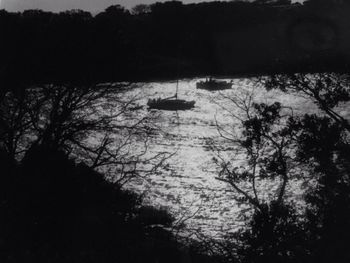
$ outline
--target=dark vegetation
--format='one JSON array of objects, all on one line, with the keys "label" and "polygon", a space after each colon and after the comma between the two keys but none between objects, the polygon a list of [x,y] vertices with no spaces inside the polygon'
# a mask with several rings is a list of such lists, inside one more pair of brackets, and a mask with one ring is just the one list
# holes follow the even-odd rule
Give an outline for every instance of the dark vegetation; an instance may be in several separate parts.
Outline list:
[{"label": "dark vegetation", "polygon": [[[147,148],[147,136],[153,131],[152,126],[142,124],[149,119],[142,117],[123,123],[122,115],[129,112],[132,102],[119,100],[116,89],[111,94],[108,89],[80,87],[44,85],[21,92],[8,92],[1,98],[0,111],[1,134],[0,141],[1,174],[0,179],[0,262],[179,262],[183,261],[202,262],[211,261],[215,259],[201,252],[193,245],[182,243],[175,235],[175,219],[167,211],[144,205],[142,196],[125,189],[124,185],[134,178],[157,172],[168,157],[166,153],[160,153],[151,157],[143,158],[147,150],[142,149],[140,153],[128,151],[135,136],[140,140],[144,140]],[[102,135],[100,140],[93,144],[85,141],[92,134],[98,138],[98,134]],[[98,107],[104,107],[105,112],[112,108],[112,114],[98,114]],[[112,138],[118,133],[123,140]],[[101,169],[108,166],[108,171]]]},{"label": "dark vegetation", "polygon": [[[244,262],[347,262],[349,258],[350,218],[349,149],[349,121],[339,114],[339,106],[349,101],[350,88],[348,75],[329,73],[310,74],[275,75],[261,80],[267,89],[279,89],[285,92],[295,92],[314,101],[321,111],[320,115],[310,114],[295,116],[292,110],[276,102],[271,104],[255,103],[252,94],[235,98],[229,98],[238,108],[232,115],[241,122],[240,132],[233,126],[233,131],[219,127],[220,135],[233,142],[246,157],[248,164],[244,167],[236,167],[223,158],[216,161],[223,167],[218,179],[228,183],[238,195],[236,201],[248,204],[254,209],[247,228],[227,238],[228,242],[236,239],[235,255]],[[288,193],[294,194],[287,187],[296,179],[310,185],[304,194],[305,208],[301,210],[293,199],[288,198]],[[267,187],[262,189],[257,186],[263,180],[273,180],[279,187],[268,190],[269,198],[263,197]],[[244,182],[249,184],[250,188],[242,187]]]},{"label": "dark vegetation", "polygon": [[195,262],[206,262],[209,256],[201,255],[180,243],[167,228],[171,228],[174,219],[167,212],[150,207],[143,207],[141,197],[131,192],[121,190],[118,186],[108,182],[99,174],[83,164],[76,164],[63,153],[42,147],[36,147],[26,154],[21,163],[17,165],[2,152],[1,196],[1,223],[0,241],[1,251],[0,255],[1,262],[147,262],[182,262],[188,260]]},{"label": "dark vegetation", "polygon": [[345,70],[348,66],[350,36],[346,29],[349,25],[347,17],[349,6],[345,1],[307,1],[304,5],[292,4],[287,0],[280,1],[256,1],[252,3],[241,1],[201,3],[185,5],[177,1],[138,6],[130,11],[118,5],[110,7],[95,16],[87,12],[75,10],[55,14],[38,10],[30,10],[20,13],[0,12],[0,49],[3,50],[0,63],[2,83],[14,84],[14,81],[35,83],[44,82],[66,81],[84,83],[124,80],[157,79],[204,75],[239,75],[277,72],[304,71]]},{"label": "dark vegetation", "polygon": [[[5,50],[0,61],[1,90],[0,95],[0,262],[222,262],[262,263],[297,262],[350,262],[350,195],[349,124],[337,107],[350,100],[349,77],[345,74],[327,73],[307,74],[290,72],[347,71],[349,37],[344,29],[349,26],[346,16],[350,5],[341,1],[308,1],[303,5],[293,5],[288,1],[259,1],[252,2],[220,2],[184,5],[179,2],[158,3],[150,6],[139,5],[130,11],[115,5],[95,16],[78,10],[56,14],[34,10],[17,13],[0,12],[1,50]],[[217,179],[228,183],[237,194],[237,201],[251,206],[253,215],[247,220],[247,228],[227,237],[222,241],[204,240],[190,244],[183,244],[172,231],[174,220],[166,211],[144,206],[141,197],[122,187],[134,178],[156,172],[168,157],[167,152],[146,159],[144,150],[136,154],[126,150],[135,137],[145,141],[155,128],[149,126],[148,117],[140,117],[127,124],[119,120],[135,105],[116,95],[124,86],[114,87],[113,92],[96,87],[95,83],[108,81],[171,78],[183,76],[257,74],[263,73],[290,73],[273,75],[260,79],[266,88],[298,93],[315,102],[322,114],[298,116],[279,103],[257,105],[250,96],[229,98],[241,113],[232,115],[242,123],[238,133],[219,128],[220,134],[235,145],[246,157],[246,167],[234,167],[230,160],[216,159],[222,169]],[[297,179],[309,184],[304,196],[305,210],[299,210],[288,194],[290,182]],[[109,96],[115,104],[102,106],[117,109],[112,115],[95,115],[101,99]],[[278,188],[269,191],[269,198],[263,198],[257,185],[262,180],[276,180]],[[99,133],[102,137],[94,146],[86,142],[88,136]],[[126,140],[116,142],[108,134],[118,134]],[[112,168],[108,174],[100,171],[107,166]],[[240,187],[247,182],[251,190]],[[140,164],[148,164],[145,171]]]}]

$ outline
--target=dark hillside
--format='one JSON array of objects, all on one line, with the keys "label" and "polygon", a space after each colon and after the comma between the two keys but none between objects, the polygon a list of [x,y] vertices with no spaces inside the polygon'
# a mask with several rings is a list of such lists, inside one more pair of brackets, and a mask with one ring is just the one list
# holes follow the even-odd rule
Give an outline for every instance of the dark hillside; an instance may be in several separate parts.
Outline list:
[{"label": "dark hillside", "polygon": [[9,13],[2,10],[0,14],[1,50],[5,50],[1,60],[1,79],[9,83],[19,80],[23,82],[67,82],[71,81],[85,83],[124,80],[142,80],[204,75],[229,75],[300,71],[346,70],[348,66],[349,48],[349,24],[347,16],[350,7],[347,3],[315,4],[312,0],[302,5],[281,1],[277,3],[250,2],[215,2],[185,5],[180,2],[157,3],[131,12],[120,6],[112,6],[96,16],[77,10],[57,14],[35,10],[31,10],[20,13]]}]

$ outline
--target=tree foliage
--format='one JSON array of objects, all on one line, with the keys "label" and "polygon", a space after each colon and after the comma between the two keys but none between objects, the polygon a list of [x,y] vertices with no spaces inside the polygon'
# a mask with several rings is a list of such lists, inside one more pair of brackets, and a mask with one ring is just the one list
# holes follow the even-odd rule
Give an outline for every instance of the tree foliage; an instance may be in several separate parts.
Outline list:
[{"label": "tree foliage", "polygon": [[[226,97],[236,108],[229,113],[234,118],[233,123],[238,123],[231,130],[225,129],[218,124],[218,131],[223,138],[236,146],[236,151],[244,154],[245,166],[235,166],[235,159],[232,163],[222,157],[218,163],[223,167],[219,180],[227,182],[238,195],[243,197],[239,201],[250,204],[253,209],[247,229],[242,230],[229,237],[228,242],[236,242],[235,253],[242,262],[328,262],[334,260],[338,262],[346,262],[349,258],[347,244],[350,231],[349,217],[350,211],[349,186],[349,124],[344,112],[340,113],[340,107],[345,107],[349,101],[349,81],[347,75],[333,73],[299,74],[275,75],[261,78],[259,82],[269,90],[278,89],[286,93],[292,93],[313,101],[319,110],[318,114],[295,115],[291,109],[283,107],[280,103],[255,103],[252,95]],[[303,197],[305,204],[303,211],[296,208],[294,201],[286,196],[287,184],[294,183],[296,179],[309,185]],[[259,199],[259,189],[256,185],[262,180],[272,180],[275,184],[279,184],[277,194],[273,188],[268,191],[273,197],[267,200]]]}]

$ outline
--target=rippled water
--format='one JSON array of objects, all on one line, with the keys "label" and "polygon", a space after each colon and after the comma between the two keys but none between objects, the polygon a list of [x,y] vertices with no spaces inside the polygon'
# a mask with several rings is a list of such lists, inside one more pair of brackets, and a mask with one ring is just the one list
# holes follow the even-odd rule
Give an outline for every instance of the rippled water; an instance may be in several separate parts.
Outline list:
[{"label": "rippled water", "polygon": [[[145,193],[148,201],[154,205],[168,208],[178,219],[187,219],[186,224],[189,229],[197,229],[206,234],[213,236],[219,235],[224,232],[233,231],[244,224],[244,217],[249,211],[248,207],[235,202],[233,198],[235,194],[229,186],[215,179],[219,169],[212,160],[216,154],[207,147],[209,142],[220,145],[223,151],[229,152],[233,145],[220,138],[216,125],[216,121],[224,126],[234,125],[236,122],[228,112],[237,112],[237,107],[228,99],[237,96],[242,96],[248,92],[253,92],[255,100],[259,102],[270,102],[279,101],[284,105],[293,107],[295,113],[299,114],[315,112],[316,108],[312,102],[297,96],[276,91],[268,92],[257,86],[255,82],[249,79],[235,79],[232,90],[216,91],[196,90],[197,79],[179,81],[179,98],[197,101],[194,110],[176,112],[166,111],[148,110],[146,105],[149,98],[174,96],[176,82],[154,83],[138,83],[127,89],[123,95],[127,98],[138,97],[137,103],[142,107],[134,111],[133,114],[140,115],[158,115],[155,122],[163,130],[151,138],[149,150],[150,154],[166,151],[176,153],[169,161],[169,165],[166,172],[150,176],[144,181],[131,185],[132,188]],[[272,185],[261,185],[268,192]],[[238,164],[241,160],[237,157],[234,161]],[[294,189],[294,194],[299,194]]]}]

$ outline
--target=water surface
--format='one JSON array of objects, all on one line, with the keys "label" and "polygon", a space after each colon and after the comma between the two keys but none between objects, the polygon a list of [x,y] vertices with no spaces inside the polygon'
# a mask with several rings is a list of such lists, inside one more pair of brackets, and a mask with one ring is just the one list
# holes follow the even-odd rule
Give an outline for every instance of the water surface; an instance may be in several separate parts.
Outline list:
[{"label": "water surface", "polygon": [[[131,113],[140,116],[145,116],[149,114],[156,116],[155,123],[161,130],[153,135],[149,144],[149,154],[154,154],[165,151],[176,153],[168,162],[168,166],[163,173],[151,175],[146,179],[130,185],[130,187],[144,193],[147,201],[154,205],[167,208],[180,220],[185,219],[188,229],[195,229],[212,236],[217,236],[228,231],[233,231],[244,225],[245,217],[249,212],[249,207],[236,202],[233,197],[236,193],[226,184],[215,179],[218,174],[219,169],[213,160],[217,153],[211,150],[210,144],[220,146],[221,150],[229,156],[235,146],[218,136],[217,122],[224,128],[240,124],[232,117],[231,113],[238,112],[237,108],[229,98],[241,97],[252,92],[255,101],[267,103],[278,101],[284,105],[292,107],[295,114],[300,114],[316,112],[316,108],[314,104],[306,99],[296,95],[274,91],[268,92],[254,81],[249,79],[235,79],[232,90],[216,91],[196,90],[196,83],[200,79],[180,80],[178,98],[197,101],[193,110],[173,112],[169,111],[148,110],[146,105],[149,98],[166,97],[174,95],[176,88],[176,82],[150,83],[138,83],[125,90],[123,96],[130,98],[138,97],[137,104],[143,106]],[[260,185],[268,195],[273,188],[270,184]],[[231,159],[239,165],[244,162],[239,155]],[[299,195],[298,187],[292,186],[291,194]]]}]

